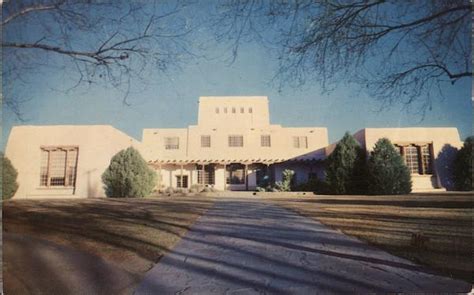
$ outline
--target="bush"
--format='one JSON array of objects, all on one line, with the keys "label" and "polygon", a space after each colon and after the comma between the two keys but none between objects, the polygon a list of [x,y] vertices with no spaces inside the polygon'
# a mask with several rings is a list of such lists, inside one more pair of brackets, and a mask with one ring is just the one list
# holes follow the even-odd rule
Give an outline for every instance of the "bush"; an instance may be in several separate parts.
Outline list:
[{"label": "bush", "polygon": [[457,152],[456,157],[453,164],[453,168],[454,186],[456,190],[465,191],[471,191],[474,189],[473,182],[474,175],[473,164],[474,157],[473,156],[474,140],[474,136],[471,136],[466,139],[462,148]]},{"label": "bush", "polygon": [[283,180],[275,183],[274,189],[277,191],[282,192],[292,191],[291,190],[291,185],[293,177],[295,174],[296,173],[292,170],[286,169],[283,172]]},{"label": "bush", "polygon": [[369,183],[369,192],[372,194],[407,194],[411,192],[412,185],[410,172],[402,157],[388,139],[384,138],[378,140],[371,155],[368,162]]},{"label": "bush", "polygon": [[356,194],[365,193],[367,185],[366,180],[366,161],[365,152],[359,145],[353,136],[346,132],[342,139],[339,141],[334,150],[328,157],[326,161],[326,180],[330,193],[337,194]]},{"label": "bush", "polygon": [[297,191],[314,192],[320,194],[328,194],[329,192],[328,184],[324,181],[319,179],[312,179],[307,182],[296,186],[295,189]]},{"label": "bush", "polygon": [[17,170],[14,168],[10,160],[1,153],[0,152],[0,156],[2,161],[2,185],[1,190],[3,199],[9,199],[13,197],[17,190],[19,186],[17,182],[17,178],[18,174]]},{"label": "bush", "polygon": [[121,151],[112,158],[109,166],[103,174],[102,177],[106,194],[109,197],[125,198],[138,197],[145,197],[149,195],[154,188],[156,175],[154,171],[150,168],[137,150],[132,147],[130,147]]}]

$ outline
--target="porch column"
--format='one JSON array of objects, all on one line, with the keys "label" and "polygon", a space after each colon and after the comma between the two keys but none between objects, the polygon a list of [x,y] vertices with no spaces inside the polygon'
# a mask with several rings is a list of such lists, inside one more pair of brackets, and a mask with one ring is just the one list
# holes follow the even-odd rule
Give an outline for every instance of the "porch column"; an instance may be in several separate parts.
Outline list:
[{"label": "porch column", "polygon": [[183,179],[183,164],[181,164],[180,167],[180,176],[181,188],[183,188],[183,182],[184,184]]},{"label": "porch column", "polygon": [[244,174],[245,184],[246,190],[248,190],[248,164],[245,164]]},{"label": "porch column", "polygon": [[[173,187],[172,177],[172,173],[173,169],[170,169],[169,174],[170,187]],[[170,166],[173,167],[173,165]]]},{"label": "porch column", "polygon": [[158,190],[161,190],[162,182],[162,165],[160,161],[158,168],[159,168],[158,183]]},{"label": "porch column", "polygon": [[224,162],[224,191],[226,191],[226,172],[227,174],[226,168],[227,166]]},{"label": "porch column", "polygon": [[205,166],[203,162],[201,169],[202,167],[201,173],[201,177],[202,175],[201,179],[202,185],[205,185]]}]

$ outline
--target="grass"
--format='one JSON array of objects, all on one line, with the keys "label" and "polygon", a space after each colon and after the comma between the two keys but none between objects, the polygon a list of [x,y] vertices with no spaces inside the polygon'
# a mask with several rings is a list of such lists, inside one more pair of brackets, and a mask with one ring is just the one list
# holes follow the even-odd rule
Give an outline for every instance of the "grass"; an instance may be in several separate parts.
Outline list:
[{"label": "grass", "polygon": [[396,255],[430,267],[445,275],[473,282],[472,275],[474,268],[472,262],[472,236],[473,198],[472,194],[441,193],[443,194],[417,194],[398,196],[336,196],[322,195],[298,198],[274,198],[270,201],[295,211],[302,215],[315,219],[329,226],[368,242]]},{"label": "grass", "polygon": [[[3,203],[3,232],[26,234],[33,237],[47,240],[98,256],[109,262],[113,263],[129,273],[136,275],[137,283],[145,272],[151,268],[159,259],[177,243],[199,216],[206,212],[214,202],[210,199],[202,198],[181,198],[135,199],[30,200],[11,200]],[[4,271],[16,266],[8,263],[10,257],[4,257]],[[7,286],[8,273],[3,277]]]}]

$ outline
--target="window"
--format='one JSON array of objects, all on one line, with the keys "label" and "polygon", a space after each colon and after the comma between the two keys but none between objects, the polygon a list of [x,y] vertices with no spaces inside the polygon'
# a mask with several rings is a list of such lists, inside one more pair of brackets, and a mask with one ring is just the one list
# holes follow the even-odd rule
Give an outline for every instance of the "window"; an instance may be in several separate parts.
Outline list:
[{"label": "window", "polygon": [[175,149],[179,149],[179,137],[165,137],[164,144],[165,142],[165,148],[166,150]]},{"label": "window", "polygon": [[264,147],[270,147],[271,145],[271,139],[270,135],[261,135],[261,146]]},{"label": "window", "polygon": [[231,164],[227,166],[226,171],[226,183],[229,184],[245,184],[245,166],[241,164]]},{"label": "window", "polygon": [[296,148],[307,148],[307,137],[305,136],[294,136],[293,139],[293,147]]},{"label": "window", "polygon": [[227,113],[227,107],[224,108],[224,113]]},{"label": "window", "polygon": [[49,148],[41,148],[40,171],[40,186],[49,187],[56,186],[71,187],[75,186],[77,167],[78,147],[51,147]]},{"label": "window", "polygon": [[183,177],[179,176],[176,176],[177,180],[177,188],[188,188],[188,176],[186,175],[181,176]]},{"label": "window", "polygon": [[406,164],[412,174],[418,174],[419,172],[418,152],[418,148],[415,146],[406,146],[404,149],[405,158]]},{"label": "window", "polygon": [[234,107],[232,107],[232,113],[236,114],[234,113],[236,113],[236,108]]},{"label": "window", "polygon": [[244,108],[242,106],[240,109],[240,113],[244,113]]},{"label": "window", "polygon": [[211,147],[211,139],[210,135],[202,135],[201,138],[201,147]]},{"label": "window", "polygon": [[422,160],[423,174],[433,174],[432,165],[431,146],[432,145],[426,145],[421,147]]},{"label": "window", "polygon": [[248,109],[249,114],[250,113],[254,112],[253,111],[251,107]]},{"label": "window", "polygon": [[231,147],[243,147],[243,136],[241,135],[230,135],[228,138],[228,146]]},{"label": "window", "polygon": [[204,172],[202,165],[196,165],[196,169],[198,172],[198,183],[201,184],[215,184],[215,169],[213,165],[205,165],[204,168]]},{"label": "window", "polygon": [[220,111],[218,107],[216,108],[215,109],[215,113],[218,114],[219,114]]}]

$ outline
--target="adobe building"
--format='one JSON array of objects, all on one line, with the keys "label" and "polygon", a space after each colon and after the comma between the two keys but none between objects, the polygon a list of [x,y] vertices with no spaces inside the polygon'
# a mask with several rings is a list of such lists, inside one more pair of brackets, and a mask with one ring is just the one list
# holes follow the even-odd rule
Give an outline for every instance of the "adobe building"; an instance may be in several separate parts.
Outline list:
[{"label": "adobe building", "polygon": [[[189,188],[194,184],[209,186],[219,190],[254,190],[258,187],[282,180],[282,172],[286,169],[295,170],[295,183],[303,183],[313,178],[324,179],[323,161],[332,150],[335,144],[329,145],[326,127],[307,127],[289,128],[270,123],[268,98],[263,96],[246,97],[199,97],[198,124],[182,128],[154,128],[144,129],[141,143],[111,126],[98,125],[82,126],[17,126],[12,128],[6,147],[6,154],[18,171],[19,188],[14,198],[57,197],[105,197],[101,176],[116,153],[130,146],[136,147],[158,176],[156,188]],[[413,190],[420,191],[449,188],[450,182],[447,164],[455,152],[462,144],[456,128],[367,128],[354,133],[355,137],[369,154],[378,138],[387,137],[399,148],[412,174]]]}]

